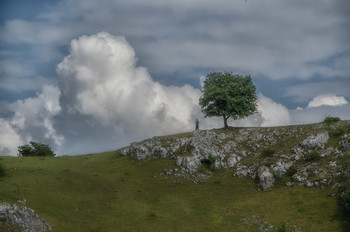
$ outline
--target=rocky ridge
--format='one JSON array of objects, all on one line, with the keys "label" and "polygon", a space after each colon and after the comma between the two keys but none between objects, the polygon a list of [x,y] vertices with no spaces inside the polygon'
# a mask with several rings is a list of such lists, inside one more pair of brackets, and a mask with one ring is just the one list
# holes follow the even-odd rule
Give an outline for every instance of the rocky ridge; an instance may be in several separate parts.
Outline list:
[{"label": "rocky ridge", "polygon": [[[342,121],[330,124],[322,123],[310,125],[267,128],[233,128],[226,130],[207,130],[193,131],[192,133],[165,137],[156,137],[141,142],[137,142],[121,149],[120,154],[124,156],[128,155],[136,160],[143,161],[160,158],[168,158],[173,159],[176,166],[165,169],[159,175],[178,177],[190,180],[196,183],[202,182],[211,177],[213,170],[218,169],[231,169],[234,177],[249,177],[258,181],[260,190],[268,190],[273,187],[276,181],[284,180],[287,186],[300,185],[307,187],[321,187],[327,185],[335,188],[350,180],[350,168],[339,161],[343,156],[348,156],[350,151],[350,121]],[[344,181],[339,184],[339,180]]]}]

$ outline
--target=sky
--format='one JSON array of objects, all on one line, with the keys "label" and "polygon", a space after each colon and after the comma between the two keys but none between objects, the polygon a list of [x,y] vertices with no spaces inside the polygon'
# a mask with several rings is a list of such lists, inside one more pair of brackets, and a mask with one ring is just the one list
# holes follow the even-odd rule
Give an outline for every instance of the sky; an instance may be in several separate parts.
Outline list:
[{"label": "sky", "polygon": [[342,0],[235,0],[202,1],[120,0],[31,0],[0,0],[0,155],[17,155],[17,147],[33,141],[49,144],[58,155],[73,155],[112,150],[146,138],[194,130],[196,117],[200,120],[200,129],[223,128],[223,120],[219,118],[205,118],[197,102],[201,95],[203,81],[209,72],[231,72],[235,74],[250,75],[257,89],[258,101],[258,113],[241,120],[228,122],[232,126],[274,126],[316,123],[329,116],[350,120],[350,2]]}]

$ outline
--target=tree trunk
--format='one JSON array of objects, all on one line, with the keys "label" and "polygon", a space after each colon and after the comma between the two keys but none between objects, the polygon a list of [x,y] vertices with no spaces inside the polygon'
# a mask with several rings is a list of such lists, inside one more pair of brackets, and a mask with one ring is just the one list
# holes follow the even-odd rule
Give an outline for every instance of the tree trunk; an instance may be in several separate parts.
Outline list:
[{"label": "tree trunk", "polygon": [[227,128],[228,128],[228,126],[227,122],[228,116],[227,118],[224,114],[223,116],[224,122],[224,127]]}]

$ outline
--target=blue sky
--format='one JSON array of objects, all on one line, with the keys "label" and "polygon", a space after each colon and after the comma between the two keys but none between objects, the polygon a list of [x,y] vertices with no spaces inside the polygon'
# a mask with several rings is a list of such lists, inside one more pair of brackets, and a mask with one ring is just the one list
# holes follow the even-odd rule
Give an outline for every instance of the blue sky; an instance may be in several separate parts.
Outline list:
[{"label": "blue sky", "polygon": [[200,118],[202,128],[222,127],[220,119],[203,119],[197,102],[200,95],[201,81],[210,71],[230,71],[240,74],[251,74],[259,96],[259,113],[241,121],[230,121],[231,126],[268,126],[319,122],[327,115],[350,119],[350,3],[342,0],[279,1],[275,0],[258,1],[254,0],[187,1],[133,0],[128,1],[108,0],[96,1],[90,0],[34,1],[2,0],[0,4],[0,126],[4,129],[0,133],[0,155],[14,154],[17,146],[32,140],[48,143],[60,154],[76,154],[117,148],[133,141],[151,136],[192,130],[194,118]]}]

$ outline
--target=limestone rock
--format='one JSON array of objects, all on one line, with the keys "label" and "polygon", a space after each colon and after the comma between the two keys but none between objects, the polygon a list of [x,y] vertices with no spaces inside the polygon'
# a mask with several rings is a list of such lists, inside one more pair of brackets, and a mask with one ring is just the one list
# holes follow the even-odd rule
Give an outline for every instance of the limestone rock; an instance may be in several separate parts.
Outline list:
[{"label": "limestone rock", "polygon": [[258,170],[257,174],[259,181],[259,185],[261,188],[261,189],[265,191],[268,190],[273,187],[273,185],[275,181],[273,174],[270,172],[269,168],[265,166],[261,166]]},{"label": "limestone rock", "polygon": [[153,148],[152,152],[154,156],[162,158],[166,158],[168,156],[168,152],[167,149],[166,149],[163,147],[157,146]]},{"label": "limestone rock", "polygon": [[316,135],[311,135],[309,136],[300,143],[301,146],[307,148],[313,149],[314,148],[318,148],[323,149],[325,144],[328,142],[329,137],[328,132],[323,132]]},{"label": "limestone rock", "polygon": [[248,170],[247,166],[243,165],[241,166],[237,166],[236,170],[234,174],[234,176],[240,177],[244,177],[248,175]]},{"label": "limestone rock", "polygon": [[136,160],[143,160],[147,157],[150,156],[150,153],[146,147],[147,146],[141,145],[132,145],[129,150],[130,157]]},{"label": "limestone rock", "polygon": [[12,205],[5,203],[0,203],[0,221],[3,221],[18,227],[21,228],[23,232],[43,232],[47,231],[52,229],[51,228],[50,224],[36,214],[35,214],[34,210],[23,206]]},{"label": "limestone rock", "polygon": [[195,173],[198,169],[200,165],[201,164],[199,159],[193,156],[188,156],[184,157],[178,156],[176,162],[177,165],[183,167],[184,170],[189,173]]},{"label": "limestone rock", "polygon": [[284,175],[287,171],[293,164],[293,162],[292,161],[288,162],[285,162],[281,160],[280,160],[274,165],[272,165],[272,167],[274,174],[278,177],[280,177]]}]

